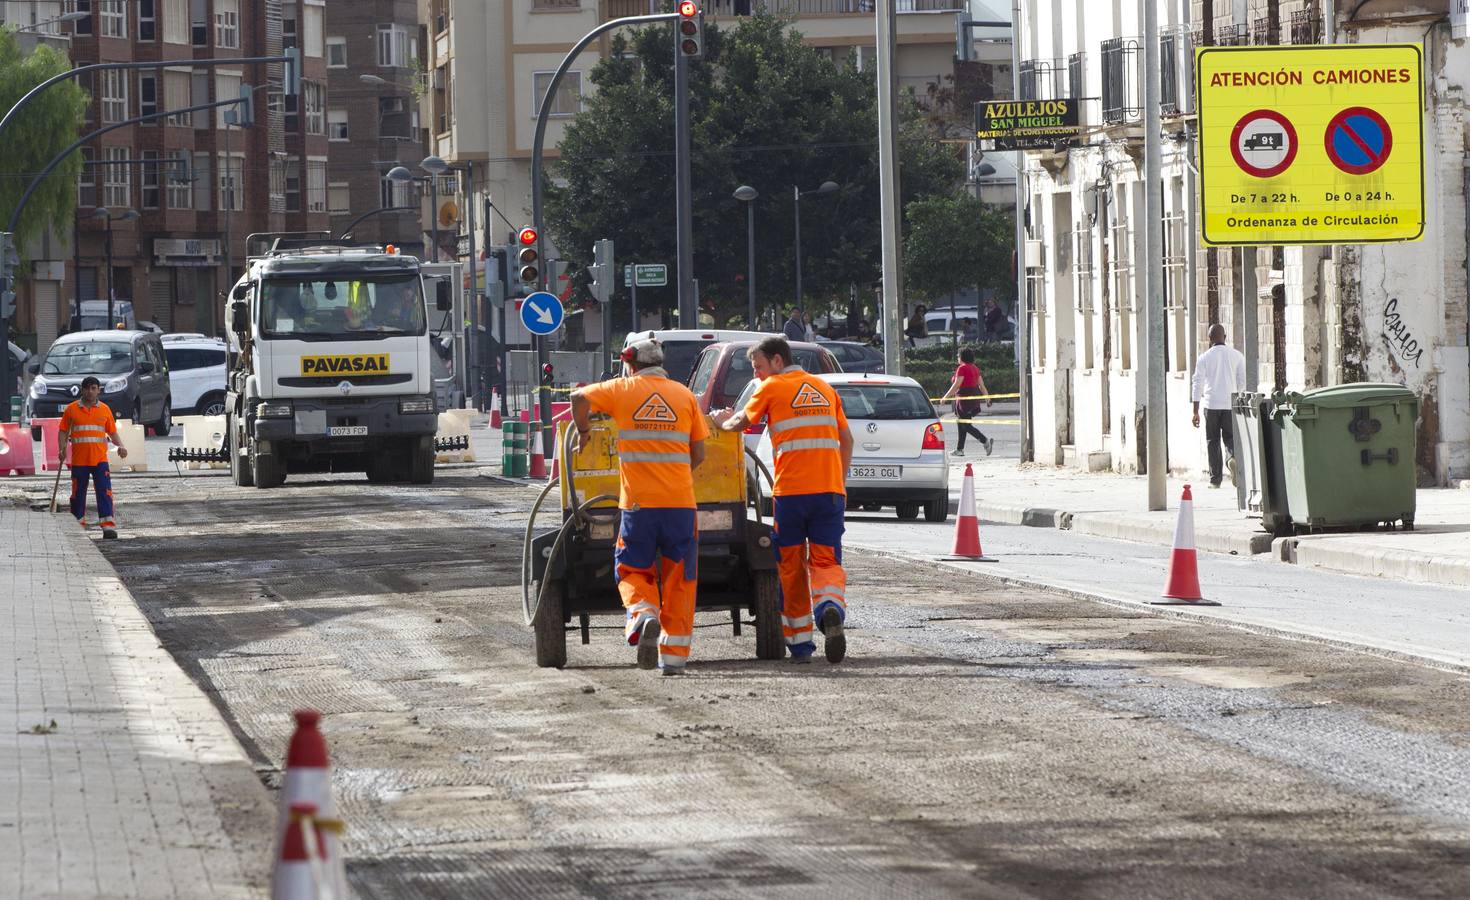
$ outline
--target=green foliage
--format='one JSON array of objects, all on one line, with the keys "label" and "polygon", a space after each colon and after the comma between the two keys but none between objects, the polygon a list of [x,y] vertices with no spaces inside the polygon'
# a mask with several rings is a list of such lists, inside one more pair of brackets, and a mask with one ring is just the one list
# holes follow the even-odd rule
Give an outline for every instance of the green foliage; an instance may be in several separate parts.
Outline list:
[{"label": "green foliage", "polygon": [[969,193],[955,195],[923,197],[908,204],[905,209],[908,228],[904,244],[904,278],[908,293],[920,299],[937,301],[952,292],[968,288],[990,288],[1009,293],[1013,288],[1010,279],[1010,259],[1014,244],[1013,220],[1008,212],[987,206]]},{"label": "green foliage", "polygon": [[[24,109],[7,127],[0,145],[0,226],[5,228],[33,173],[39,172],[55,155],[78,138],[88,100],[85,92],[73,82],[65,81],[52,86]],[[74,153],[54,170],[33,194],[21,216],[17,231],[17,246],[21,252],[46,229],[69,231],[75,208],[77,179],[81,169],[80,153]],[[45,45],[24,56],[12,32],[0,29],[0,110],[9,110],[27,91],[49,78],[72,67],[66,57]]]},{"label": "green foliage", "polygon": [[[905,374],[919,381],[932,398],[941,397],[950,385],[957,363],[957,350],[951,346],[914,349],[905,348]],[[988,390],[995,394],[1016,392],[1019,376],[1014,357],[1013,343],[990,342],[981,344],[970,345],[976,352],[976,365],[980,368]]]},{"label": "green foliage", "polygon": [[[732,30],[706,26],[706,57],[690,67],[694,257],[702,298],[716,300],[719,322],[746,308],[746,207],[731,195],[742,183],[756,188],[757,289],[760,307],[787,307],[794,299],[793,186],[809,192],[830,179],[842,187],[836,194],[808,197],[801,203],[803,288],[810,308],[846,304],[848,285],[856,283],[863,295],[880,273],[876,85],[871,72],[858,72],[849,60],[830,61],[805,44],[787,20],[761,15],[741,19]],[[676,253],[673,129],[672,38],[669,27],[654,27],[612,37],[612,53],[590,73],[597,90],[566,131],[552,175],[563,184],[546,186],[547,224],[564,256],[585,268],[598,238],[615,238],[617,263],[662,262],[670,266],[670,287],[639,290],[639,307],[673,306]],[[954,147],[930,140],[916,106],[906,100],[901,135],[904,199],[953,190],[963,172]]]}]

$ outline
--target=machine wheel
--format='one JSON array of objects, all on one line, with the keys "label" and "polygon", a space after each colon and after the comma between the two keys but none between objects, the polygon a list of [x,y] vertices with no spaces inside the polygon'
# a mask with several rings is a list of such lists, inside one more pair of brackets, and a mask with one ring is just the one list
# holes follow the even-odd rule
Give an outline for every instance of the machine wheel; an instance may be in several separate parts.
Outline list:
[{"label": "machine wheel", "polygon": [[948,498],[937,498],[924,504],[924,514],[926,521],[942,523],[946,521],[948,516]]},{"label": "machine wheel", "polygon": [[170,434],[172,427],[171,398],[166,396],[163,406],[163,409],[157,422],[153,424],[155,435],[163,437]]},{"label": "machine wheel", "polygon": [[564,581],[552,580],[547,584],[534,620],[536,664],[543,668],[563,668],[567,661],[566,634],[563,613]]},{"label": "machine wheel", "polygon": [[432,484],[434,477],[435,456],[433,436],[419,439],[411,445],[408,452],[409,466],[409,481],[414,484],[423,485]]},{"label": "machine wheel", "polygon": [[785,655],[784,638],[781,619],[781,601],[778,574],[774,571],[758,571],[753,574],[755,585],[756,651],[758,659],[779,660]]},{"label": "machine wheel", "polygon": [[230,465],[232,480],[237,486],[246,487],[251,487],[254,483],[253,471],[251,467],[238,451],[240,447],[247,446],[243,436],[243,430],[236,427],[235,421],[232,417],[228,422],[229,429],[227,444],[230,454]]},{"label": "machine wheel", "polygon": [[257,488],[266,489],[280,486],[286,479],[286,473],[285,466],[277,454],[263,455],[257,454],[252,444],[249,454],[250,463],[254,483]]},{"label": "machine wheel", "polygon": [[901,503],[896,505],[896,514],[898,519],[903,520],[913,520],[917,518],[920,512],[921,505],[917,503]]}]

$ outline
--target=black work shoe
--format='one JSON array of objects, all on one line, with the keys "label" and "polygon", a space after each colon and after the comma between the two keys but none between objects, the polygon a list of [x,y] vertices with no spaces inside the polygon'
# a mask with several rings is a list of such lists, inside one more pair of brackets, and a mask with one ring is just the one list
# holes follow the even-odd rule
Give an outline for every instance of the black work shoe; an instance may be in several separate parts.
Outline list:
[{"label": "black work shoe", "polygon": [[104,539],[113,540],[117,539],[118,535],[115,529],[107,528],[103,530],[102,535]]},{"label": "black work shoe", "polygon": [[829,607],[822,615],[820,626],[825,638],[824,643],[825,656],[830,663],[839,663],[845,658],[846,645],[844,629],[840,614],[837,609]]},{"label": "black work shoe", "polygon": [[789,657],[789,663],[797,665],[804,665],[812,663],[812,655],[808,653],[806,654],[794,654]]},{"label": "black work shoe", "polygon": [[637,664],[641,669],[650,670],[657,668],[658,662],[658,643],[661,633],[661,628],[657,619],[649,618],[641,628],[637,650]]},{"label": "black work shoe", "polygon": [[665,667],[661,669],[662,676],[666,677],[675,676],[681,676],[685,674],[683,667]]}]

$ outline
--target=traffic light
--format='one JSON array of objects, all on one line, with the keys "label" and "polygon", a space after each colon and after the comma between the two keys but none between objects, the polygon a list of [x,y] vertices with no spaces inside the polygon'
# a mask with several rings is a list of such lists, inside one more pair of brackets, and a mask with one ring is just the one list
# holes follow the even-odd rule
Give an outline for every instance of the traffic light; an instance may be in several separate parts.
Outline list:
[{"label": "traffic light", "polygon": [[680,57],[693,60],[702,58],[704,50],[703,15],[695,0],[680,0],[678,7],[680,18],[677,23],[677,45]]},{"label": "traffic light", "polygon": [[302,92],[302,60],[300,48],[287,48],[283,53],[289,60],[284,64],[283,95],[300,96]]},{"label": "traffic light", "polygon": [[591,287],[594,298],[604,304],[611,301],[614,291],[615,268],[614,263],[614,242],[610,239],[604,239],[594,242],[594,260],[591,270]]},{"label": "traffic light", "polygon": [[15,270],[19,265],[19,258],[13,234],[8,232],[0,232],[0,319],[9,319],[15,314],[16,300],[14,291],[15,277]]},{"label": "traffic light", "polygon": [[534,291],[539,285],[539,253],[537,248],[538,234],[534,228],[526,227],[521,229],[517,236],[518,248],[516,253],[517,273],[520,282]]},{"label": "traffic light", "polygon": [[553,382],[553,365],[550,363],[546,363],[541,366],[541,383],[544,385],[551,385]]}]

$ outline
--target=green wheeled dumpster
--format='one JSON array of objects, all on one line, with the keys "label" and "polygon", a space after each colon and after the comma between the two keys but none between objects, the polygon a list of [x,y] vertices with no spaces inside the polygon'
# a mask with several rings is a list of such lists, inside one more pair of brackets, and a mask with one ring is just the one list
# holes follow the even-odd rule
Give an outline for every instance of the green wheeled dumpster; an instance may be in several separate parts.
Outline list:
[{"label": "green wheeled dumpster", "polygon": [[1258,392],[1237,392],[1232,395],[1232,404],[1235,466],[1234,475],[1239,510],[1261,516],[1263,530],[1279,535],[1292,533],[1288,498],[1283,475],[1281,431],[1272,399]]},{"label": "green wheeled dumpster", "polygon": [[1360,383],[1322,388],[1302,393],[1290,392],[1277,397],[1276,416],[1280,432],[1282,465],[1290,519],[1298,532],[1342,527],[1357,528],[1399,524],[1412,529],[1416,505],[1416,425],[1419,403],[1414,393],[1396,384]]}]

